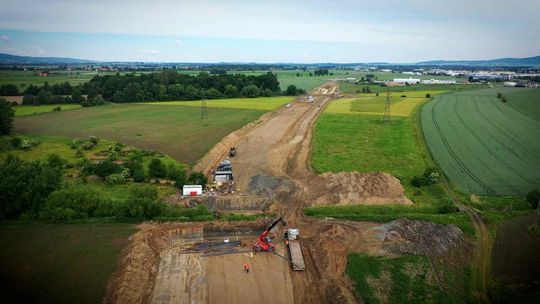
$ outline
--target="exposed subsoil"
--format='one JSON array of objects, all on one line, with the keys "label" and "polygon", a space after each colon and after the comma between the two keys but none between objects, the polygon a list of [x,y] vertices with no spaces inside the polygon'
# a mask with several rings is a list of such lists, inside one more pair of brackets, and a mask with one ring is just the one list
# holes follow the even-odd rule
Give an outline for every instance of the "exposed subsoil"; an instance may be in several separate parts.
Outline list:
[{"label": "exposed subsoil", "polygon": [[[386,173],[343,173],[316,175],[308,165],[313,126],[318,116],[335,96],[337,84],[330,82],[314,90],[314,102],[310,104],[299,98],[289,108],[284,107],[264,115],[261,119],[227,136],[196,165],[195,169],[208,173],[222,160],[226,158],[229,147],[237,147],[237,156],[230,159],[235,175],[238,196],[256,195],[272,202],[267,211],[284,218],[290,227],[300,228],[302,250],[306,265],[306,272],[293,272],[287,261],[268,252],[251,256],[247,253],[256,237],[268,223],[263,219],[254,222],[230,223],[225,222],[172,224],[142,224],[138,232],[131,237],[131,244],[125,249],[116,272],[109,283],[105,302],[110,303],[298,303],[359,303],[351,282],[345,274],[348,252],[353,251],[390,256],[409,251],[409,247],[436,239],[444,246],[436,247],[437,254],[451,248],[460,241],[459,233],[452,228],[448,230],[450,237],[434,226],[427,226],[434,235],[418,237],[426,225],[409,222],[400,230],[399,225],[389,226],[373,223],[321,220],[304,217],[303,208],[317,204],[413,204],[405,197],[403,188],[398,179]],[[186,235],[203,240],[207,231],[226,231],[220,238],[235,238],[236,229],[249,229],[255,232],[252,236],[236,236],[243,246],[237,249],[239,253],[204,257],[198,253],[185,253],[186,241],[176,242],[174,238],[186,239]],[[275,234],[278,254],[286,255],[279,229]],[[249,274],[244,273],[241,266],[247,263],[254,267]],[[381,230],[401,237],[380,238]],[[431,254],[423,251],[419,254]]]}]

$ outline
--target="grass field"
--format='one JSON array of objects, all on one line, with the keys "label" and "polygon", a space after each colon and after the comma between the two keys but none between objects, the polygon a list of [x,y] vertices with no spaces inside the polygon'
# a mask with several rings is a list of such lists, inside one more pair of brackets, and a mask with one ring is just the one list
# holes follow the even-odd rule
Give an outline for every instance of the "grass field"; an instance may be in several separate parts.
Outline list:
[{"label": "grass field", "polygon": [[[462,84],[448,85],[436,84],[432,85],[428,84],[414,84],[416,85],[404,86],[392,86],[388,88],[392,92],[403,92],[424,91],[433,95],[432,92],[449,91],[451,92],[454,91],[475,90],[481,88],[487,88],[487,85],[475,84]],[[362,88],[369,87],[371,92],[376,93],[376,92],[383,93],[387,92],[387,87],[385,87],[378,85],[354,84],[342,81],[339,84],[339,88],[341,92],[349,94],[357,94],[361,92]]]},{"label": "grass field", "polygon": [[3,292],[2,297],[20,303],[100,303],[104,295],[107,281],[115,269],[118,256],[121,250],[128,242],[127,238],[135,231],[135,226],[126,224],[67,224],[59,225],[32,223],[16,223],[12,224],[4,222],[0,224],[0,267],[1,271],[0,282]]},{"label": "grass field", "polygon": [[494,283],[490,291],[491,297],[498,303],[509,303],[515,301],[521,303],[537,303],[540,298],[540,293],[538,287],[540,287],[540,250],[540,238],[532,235],[527,232],[528,226],[535,223],[535,215],[529,215],[516,218],[502,222],[498,229],[494,242],[492,253],[492,272]]},{"label": "grass field", "polygon": [[441,258],[432,258],[417,256],[404,256],[393,258],[376,257],[355,253],[351,253],[348,258],[347,273],[352,280],[364,303],[368,304],[377,303],[464,303],[469,301],[469,269],[466,261],[466,257],[457,253],[452,253],[449,257]]},{"label": "grass field", "polygon": [[53,108],[60,107],[62,111],[76,109],[81,107],[81,105],[77,104],[55,104],[54,105],[50,105],[28,106],[17,106],[13,108],[15,111],[15,116],[17,117],[22,116],[26,116],[44,113],[53,112]]},{"label": "grass field", "polygon": [[[158,151],[167,154],[184,163],[192,164],[200,158],[225,136],[231,132],[258,118],[268,110],[262,110],[267,107],[263,99],[255,99],[261,101],[261,110],[216,107],[208,107],[208,119],[201,120],[200,106],[161,105],[147,104],[125,104],[100,106],[43,115],[20,117],[15,120],[15,132],[25,134],[53,135],[71,137],[86,137],[93,135],[106,139],[118,141],[128,145],[152,151]],[[281,103],[284,98],[278,97]]]},{"label": "grass field", "polygon": [[[209,100],[206,101],[207,107],[216,108],[229,108],[242,109],[263,110],[268,111],[273,110],[281,106],[294,100],[294,97],[286,96],[282,96],[280,97],[270,97],[248,98],[219,99]],[[159,102],[145,103],[143,104],[156,105],[176,105],[201,107],[201,101],[171,101],[169,102]]]},{"label": "grass field", "polygon": [[[363,114],[380,115],[384,113],[386,98],[386,94],[381,94],[377,96],[373,94],[363,94],[356,98],[343,98],[332,101],[325,111],[325,113],[342,114]],[[416,92],[396,93],[391,93],[391,116],[409,116],[414,109],[421,103],[427,101],[426,96],[427,92],[421,91]]]},{"label": "grass field", "polygon": [[[540,118],[532,114],[540,108],[540,90],[524,89],[494,88],[439,96],[423,108],[421,118],[423,131],[429,148],[434,159],[453,183],[463,192],[490,195],[523,195],[532,189],[540,187],[540,143],[537,139],[540,128]],[[509,101],[505,104],[496,98],[496,92],[501,92]]]},{"label": "grass field", "polygon": [[[24,90],[29,84],[41,86],[46,82],[52,85],[61,83],[68,82],[72,85],[78,85],[87,82],[98,73],[94,71],[51,71],[48,77],[38,76],[38,71],[24,71],[4,70],[0,72],[0,85],[7,84],[12,84],[17,85],[20,90]],[[99,75],[112,75],[116,72],[100,72]]]}]

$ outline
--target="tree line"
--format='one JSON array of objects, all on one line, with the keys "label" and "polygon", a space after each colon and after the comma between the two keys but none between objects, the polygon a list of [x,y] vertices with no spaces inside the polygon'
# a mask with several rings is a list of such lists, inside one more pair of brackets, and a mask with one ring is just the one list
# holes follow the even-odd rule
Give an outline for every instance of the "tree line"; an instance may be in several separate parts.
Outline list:
[{"label": "tree line", "polygon": [[9,84],[0,86],[0,96],[24,95],[23,104],[90,103],[114,102],[119,103],[157,101],[190,100],[247,97],[251,98],[260,96],[297,95],[305,91],[291,87],[281,92],[277,75],[270,72],[260,75],[224,74],[217,71],[213,74],[202,72],[197,75],[184,75],[171,70],[166,70],[160,72],[144,74],[134,74],[96,75],[88,82],[74,87],[68,82],[51,85],[47,83],[41,86],[31,85],[21,92],[15,85]]}]

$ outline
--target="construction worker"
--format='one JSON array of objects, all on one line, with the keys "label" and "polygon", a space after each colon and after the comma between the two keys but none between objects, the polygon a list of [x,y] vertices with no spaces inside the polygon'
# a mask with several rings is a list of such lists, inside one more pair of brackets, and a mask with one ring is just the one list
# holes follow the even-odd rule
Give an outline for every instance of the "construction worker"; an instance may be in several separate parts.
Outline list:
[{"label": "construction worker", "polygon": [[244,264],[244,270],[246,273],[250,273],[249,272],[250,269],[248,264],[246,264],[248,263]]}]

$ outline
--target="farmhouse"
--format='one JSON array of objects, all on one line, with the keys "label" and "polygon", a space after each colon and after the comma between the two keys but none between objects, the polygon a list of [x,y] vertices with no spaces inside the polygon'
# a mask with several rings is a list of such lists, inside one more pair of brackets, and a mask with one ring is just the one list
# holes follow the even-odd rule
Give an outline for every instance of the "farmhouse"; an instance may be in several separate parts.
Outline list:
[{"label": "farmhouse", "polygon": [[394,78],[393,81],[394,83],[409,84],[416,84],[420,82],[420,79],[412,78]]}]

